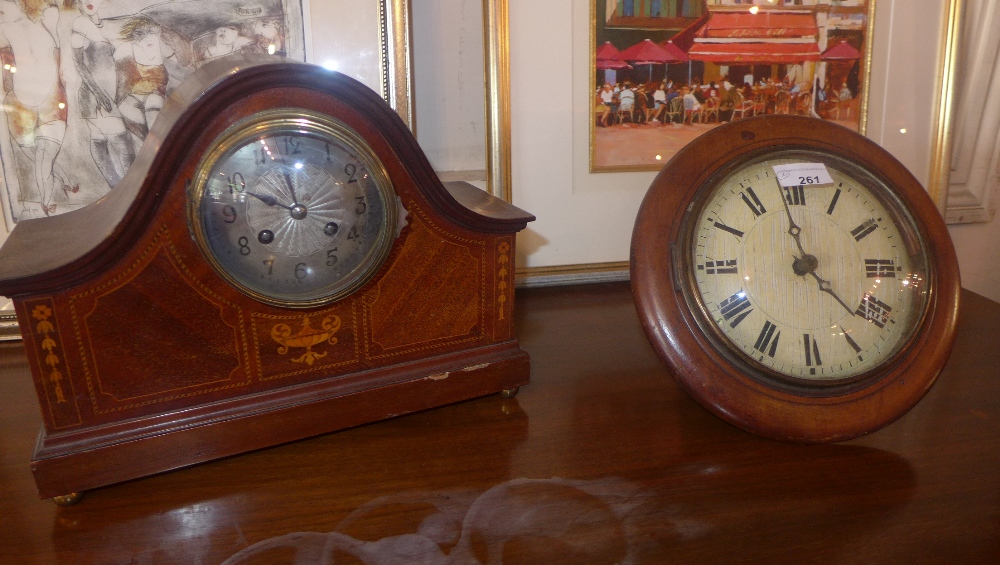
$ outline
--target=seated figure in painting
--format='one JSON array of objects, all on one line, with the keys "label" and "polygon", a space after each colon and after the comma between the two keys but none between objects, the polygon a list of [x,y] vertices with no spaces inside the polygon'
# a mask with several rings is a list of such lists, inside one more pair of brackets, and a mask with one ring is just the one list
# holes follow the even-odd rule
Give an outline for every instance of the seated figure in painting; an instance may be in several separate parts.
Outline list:
[{"label": "seated figure in painting", "polygon": [[121,37],[125,40],[114,52],[118,74],[118,87],[119,109],[125,121],[126,128],[140,140],[144,140],[162,107],[171,79],[177,80],[181,77],[171,77],[171,68],[178,70],[172,74],[179,74],[174,49],[162,40],[162,29],[157,23],[145,16],[139,16],[129,20],[122,28]]},{"label": "seated figure in painting", "polygon": [[81,115],[87,124],[90,137],[90,151],[96,165],[110,187],[116,186],[130,166],[135,157],[136,150],[132,136],[127,131],[118,105],[122,102],[117,96],[118,82],[114,55],[115,49],[107,35],[107,29],[97,13],[106,0],[88,0],[79,4],[80,15],[73,20],[71,40],[76,68],[80,78],[80,85],[77,97]]},{"label": "seated figure in painting", "polygon": [[253,51],[256,45],[251,39],[240,35],[240,26],[235,24],[218,27],[211,36],[212,43],[206,45],[201,49],[199,59],[201,61],[206,61],[233,53]]},{"label": "seated figure in painting", "polygon": [[666,82],[661,82],[652,94],[652,104],[647,109],[647,113],[646,117],[647,123],[654,123],[659,121],[664,112],[667,101],[666,86]]},{"label": "seated figure in painting", "polygon": [[[39,202],[43,214],[48,215],[55,212],[55,189],[60,186],[66,191],[76,191],[66,185],[66,176],[56,162],[65,136],[67,116],[65,91],[59,71],[58,9],[46,3],[26,4],[22,1],[0,0],[0,47],[5,65],[3,83],[5,92],[4,107],[12,140],[31,164],[35,191],[22,185],[18,200],[24,205],[29,202]],[[25,209],[27,218],[34,214]]]},{"label": "seated figure in painting", "polygon": [[625,85],[618,94],[619,102],[619,115],[622,116],[627,112],[631,119],[635,103],[635,93],[631,88],[630,84],[626,83]]},{"label": "seated figure in painting", "polygon": [[608,126],[608,118],[614,115],[617,111],[617,98],[610,84],[605,83],[598,95],[602,103],[603,103],[604,111],[600,119],[600,125],[604,126]]}]

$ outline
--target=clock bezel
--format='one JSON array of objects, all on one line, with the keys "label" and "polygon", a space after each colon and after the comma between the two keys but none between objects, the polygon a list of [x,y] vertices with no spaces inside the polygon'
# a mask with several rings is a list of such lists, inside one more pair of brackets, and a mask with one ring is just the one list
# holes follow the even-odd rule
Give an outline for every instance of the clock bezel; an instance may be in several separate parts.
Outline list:
[{"label": "clock bezel", "polygon": [[[680,150],[657,175],[643,199],[634,226],[631,247],[631,277],[634,301],[645,333],[661,361],[672,371],[676,381],[693,399],[720,418],[747,431],[774,439],[805,442],[843,441],[882,428],[906,413],[928,392],[947,361],[955,338],[960,290],[958,266],[950,236],[936,206],[913,175],[889,153],[867,138],[836,124],[801,116],[771,115],[741,120],[713,128]],[[806,148],[840,157],[870,172],[888,186],[910,216],[925,244],[929,287],[926,310],[912,336],[892,362],[833,395],[820,395],[761,381],[715,346],[710,335],[698,324],[698,316],[683,294],[685,274],[678,272],[675,255],[687,252],[678,245],[685,216],[691,213],[692,198],[716,173],[747,155],[784,147]]]},{"label": "clock bezel", "polygon": [[[834,379],[805,379],[779,372],[759,362],[744,352],[718,327],[701,295],[695,275],[694,242],[700,215],[713,202],[712,195],[724,181],[740,170],[770,159],[783,159],[804,156],[834,161],[839,170],[866,188],[890,215],[909,249],[912,243],[918,246],[917,257],[926,279],[922,283],[933,289],[932,274],[927,268],[928,259],[925,252],[924,236],[903,204],[888,186],[886,180],[835,153],[801,145],[776,145],[743,154],[719,169],[699,187],[688,205],[689,212],[683,219],[678,240],[671,243],[679,252],[672,253],[676,272],[684,274],[680,289],[702,332],[709,337],[715,348],[735,365],[741,366],[749,377],[756,379],[763,385],[794,394],[813,397],[828,397],[846,394],[872,384],[885,376],[888,369],[897,364],[912,340],[926,313],[929,301],[926,297],[921,300],[919,315],[909,320],[908,335],[897,343],[893,352],[869,370],[852,376]],[[910,260],[914,262],[914,254],[908,252]]]},{"label": "clock bezel", "polygon": [[[394,190],[385,167],[361,136],[345,123],[333,117],[303,108],[281,107],[262,111],[246,117],[229,127],[214,139],[196,166],[194,179],[187,192],[188,226],[199,250],[216,273],[229,284],[251,298],[273,306],[301,309],[323,306],[347,297],[369,281],[377,273],[388,257],[395,239],[397,218],[397,203]],[[371,175],[381,199],[384,213],[379,222],[376,241],[354,269],[333,283],[327,284],[301,298],[293,298],[288,295],[271,294],[249,286],[230,272],[217,257],[206,235],[202,203],[211,171],[220,160],[242,147],[255,137],[274,135],[276,133],[297,132],[302,134],[323,136],[334,140],[350,149]]]}]

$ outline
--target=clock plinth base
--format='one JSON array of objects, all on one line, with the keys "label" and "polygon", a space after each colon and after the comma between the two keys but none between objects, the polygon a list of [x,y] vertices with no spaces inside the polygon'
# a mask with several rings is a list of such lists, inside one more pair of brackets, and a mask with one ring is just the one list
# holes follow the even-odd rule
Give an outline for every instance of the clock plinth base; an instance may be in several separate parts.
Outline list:
[{"label": "clock plinth base", "polygon": [[72,506],[78,503],[83,497],[83,492],[74,492],[66,495],[56,496],[52,497],[52,502],[58,506]]},{"label": "clock plinth base", "polygon": [[190,409],[188,418],[169,415],[170,424],[162,424],[163,417],[149,418],[123,432],[114,425],[102,430],[88,430],[86,434],[40,434],[31,465],[41,498],[67,498],[66,493],[80,492],[270,446],[285,443],[469,399],[515,390],[529,382],[529,356],[513,341],[374,371],[373,378],[384,382],[380,387],[354,391],[335,376],[317,383],[280,390],[238,402],[230,401]]}]

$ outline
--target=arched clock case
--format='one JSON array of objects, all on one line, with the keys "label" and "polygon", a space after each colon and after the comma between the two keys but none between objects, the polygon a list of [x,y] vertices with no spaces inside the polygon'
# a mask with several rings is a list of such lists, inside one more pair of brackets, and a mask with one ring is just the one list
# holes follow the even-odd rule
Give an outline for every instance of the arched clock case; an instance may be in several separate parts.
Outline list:
[{"label": "arched clock case", "polygon": [[60,496],[479,396],[516,389],[529,381],[529,359],[512,334],[515,234],[534,217],[471,186],[441,183],[404,123],[379,96],[353,79],[315,66],[269,57],[238,56],[206,64],[172,93],[125,179],[103,199],[76,212],[19,223],[0,253],[0,294],[13,297],[44,421],[31,465],[41,497]]},{"label": "arched clock case", "polygon": [[818,120],[794,116],[766,116],[726,124],[710,130],[677,153],[654,180],[641,205],[633,231],[631,269],[634,299],[648,338],[684,390],[713,413],[738,427],[769,438],[809,442],[841,441],[887,426],[915,405],[931,387],[947,360],[955,335],[960,289],[957,260],[947,229],[927,193],[905,167],[875,143],[843,127]]}]

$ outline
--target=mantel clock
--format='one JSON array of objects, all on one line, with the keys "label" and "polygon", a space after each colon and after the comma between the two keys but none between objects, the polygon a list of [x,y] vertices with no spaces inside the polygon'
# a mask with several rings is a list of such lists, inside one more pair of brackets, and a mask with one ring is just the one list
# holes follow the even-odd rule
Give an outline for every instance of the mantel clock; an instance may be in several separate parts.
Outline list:
[{"label": "mantel clock", "polygon": [[0,294],[13,297],[45,423],[31,464],[41,497],[57,497],[210,460],[491,393],[512,392],[529,381],[529,359],[514,337],[512,324],[515,234],[534,217],[467,184],[441,184],[407,127],[379,96],[353,79],[315,66],[268,57],[240,56],[209,63],[188,78],[169,99],[126,178],[105,198],[76,212],[20,223],[0,252]]}]

